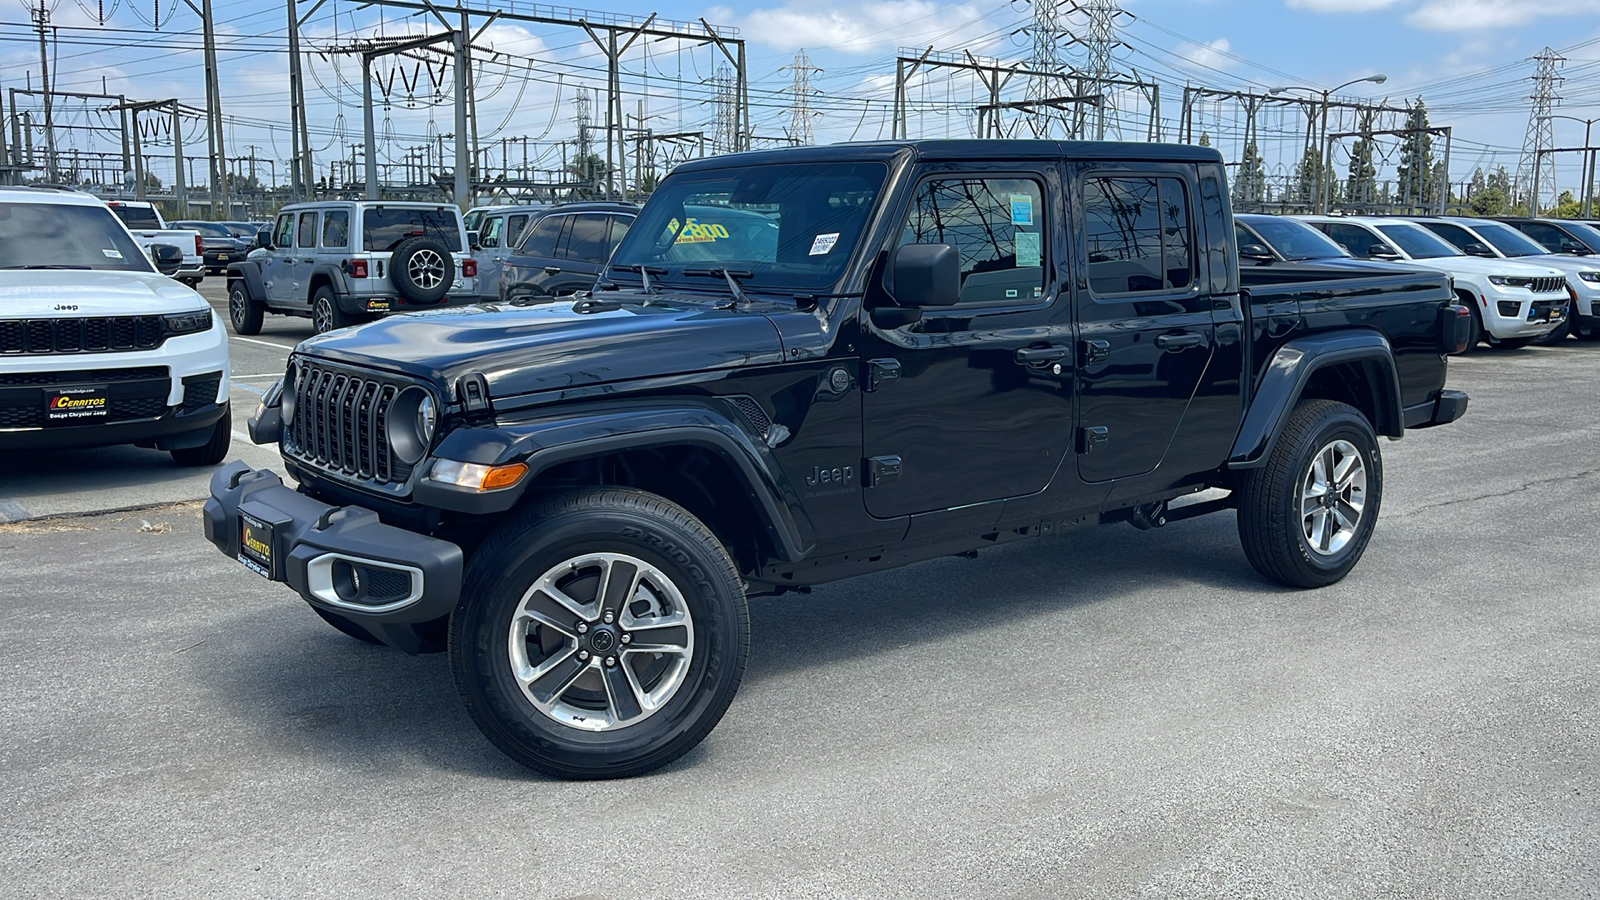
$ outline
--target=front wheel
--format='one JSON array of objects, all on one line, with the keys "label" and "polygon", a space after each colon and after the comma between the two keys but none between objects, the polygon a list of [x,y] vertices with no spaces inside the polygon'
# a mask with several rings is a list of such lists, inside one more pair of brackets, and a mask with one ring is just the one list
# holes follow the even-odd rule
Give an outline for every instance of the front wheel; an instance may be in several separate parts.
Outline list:
[{"label": "front wheel", "polygon": [[686,510],[660,497],[631,489],[594,489],[547,498],[491,536],[469,564],[462,599],[452,617],[449,642],[451,668],[466,709],[487,738],[506,755],[534,769],[560,777],[584,779],[625,777],[645,773],[670,763],[698,744],[720,720],[739,688],[749,651],[749,620],[742,580],[720,541]]},{"label": "front wheel", "polygon": [[1374,530],[1382,498],[1382,463],[1376,435],[1364,415],[1347,404],[1326,400],[1306,400],[1297,404],[1264,465],[1246,471],[1237,515],[1241,543],[1251,565],[1263,576],[1291,587],[1311,588],[1336,583],[1351,571],[1362,555]]},{"label": "front wheel", "polygon": [[229,281],[229,311],[230,325],[235,333],[242,336],[253,336],[259,334],[262,329],[265,309],[261,302],[250,297],[245,282],[241,280]]},{"label": "front wheel", "polygon": [[206,442],[196,447],[169,450],[173,459],[178,465],[190,467],[218,465],[225,458],[231,444],[232,430],[231,409],[208,430]]}]

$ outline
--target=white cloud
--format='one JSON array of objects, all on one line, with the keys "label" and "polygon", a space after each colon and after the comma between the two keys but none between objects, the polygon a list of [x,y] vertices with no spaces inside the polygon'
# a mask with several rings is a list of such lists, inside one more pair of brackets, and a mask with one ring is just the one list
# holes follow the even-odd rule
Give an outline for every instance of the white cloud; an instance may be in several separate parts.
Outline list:
[{"label": "white cloud", "polygon": [[1190,45],[1182,54],[1184,58],[1195,64],[1209,68],[1219,70],[1226,69],[1233,60],[1226,55],[1231,51],[1231,43],[1225,38],[1219,38],[1206,44],[1200,44]]},{"label": "white cloud", "polygon": [[1600,14],[1600,0],[1428,0],[1405,18],[1408,24],[1425,29],[1443,31],[1461,31],[1500,28],[1518,25],[1541,18]]},{"label": "white cloud", "polygon": [[1403,0],[1286,0],[1286,4],[1289,8],[1306,10],[1323,13],[1355,13],[1375,11],[1399,4]]},{"label": "white cloud", "polygon": [[995,40],[984,36],[983,11],[977,4],[946,6],[927,0],[869,0],[855,5],[829,1],[805,3],[790,0],[783,6],[737,11],[723,6],[707,11],[709,21],[738,25],[744,38],[786,51],[803,48],[824,49],[842,53],[861,54],[903,46],[967,46],[975,50]]}]

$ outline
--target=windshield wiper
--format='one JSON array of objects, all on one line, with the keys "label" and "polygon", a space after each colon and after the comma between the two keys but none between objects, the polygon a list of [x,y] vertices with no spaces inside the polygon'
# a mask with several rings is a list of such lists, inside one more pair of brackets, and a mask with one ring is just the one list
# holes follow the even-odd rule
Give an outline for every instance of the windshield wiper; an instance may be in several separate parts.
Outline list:
[{"label": "windshield wiper", "polygon": [[743,292],[738,280],[753,277],[753,273],[747,270],[739,270],[724,268],[687,268],[682,271],[685,276],[723,277],[726,281],[732,294],[737,302],[748,304],[752,302],[748,296]]},{"label": "windshield wiper", "polygon": [[91,266],[85,265],[53,264],[30,264],[28,265],[7,265],[0,268],[7,269],[40,270],[90,270]]},{"label": "windshield wiper", "polygon": [[658,275],[664,275],[668,273],[668,269],[661,266],[654,266],[626,264],[610,265],[611,269],[619,271],[634,272],[640,275],[643,289],[646,293],[655,294],[660,292],[652,285],[649,275],[653,272]]}]

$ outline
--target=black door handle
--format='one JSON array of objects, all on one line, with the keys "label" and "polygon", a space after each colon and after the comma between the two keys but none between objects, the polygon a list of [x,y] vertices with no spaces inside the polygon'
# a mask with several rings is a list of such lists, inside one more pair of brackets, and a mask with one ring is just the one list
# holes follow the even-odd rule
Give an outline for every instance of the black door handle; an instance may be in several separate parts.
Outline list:
[{"label": "black door handle", "polygon": [[1029,347],[1018,349],[1015,353],[1015,358],[1018,363],[1029,365],[1034,365],[1059,361],[1067,357],[1071,348],[1057,345],[1050,345],[1041,347]]},{"label": "black door handle", "polygon": [[547,266],[543,268],[543,272],[548,275],[555,275],[561,273],[562,269],[560,267],[552,266]]},{"label": "black door handle", "polygon": [[1156,346],[1169,352],[1177,352],[1200,345],[1204,339],[1202,335],[1192,332],[1182,332],[1173,334],[1162,334],[1155,339]]}]

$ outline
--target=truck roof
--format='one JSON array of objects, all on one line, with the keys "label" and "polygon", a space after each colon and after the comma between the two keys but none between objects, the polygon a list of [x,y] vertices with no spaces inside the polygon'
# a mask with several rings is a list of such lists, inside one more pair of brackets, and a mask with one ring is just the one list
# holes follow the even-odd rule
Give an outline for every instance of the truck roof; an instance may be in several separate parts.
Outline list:
[{"label": "truck roof", "polygon": [[1001,139],[939,139],[859,142],[753,151],[689,161],[677,167],[682,171],[689,171],[786,162],[814,162],[888,160],[907,154],[927,160],[1059,159],[1222,163],[1220,152],[1213,148],[1179,144],[1122,142]]}]

